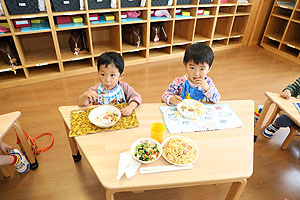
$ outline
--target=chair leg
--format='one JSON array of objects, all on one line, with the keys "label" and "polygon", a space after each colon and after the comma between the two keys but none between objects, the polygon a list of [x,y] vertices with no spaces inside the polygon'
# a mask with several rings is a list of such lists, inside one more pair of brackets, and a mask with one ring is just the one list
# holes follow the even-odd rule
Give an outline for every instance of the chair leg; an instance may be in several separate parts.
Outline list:
[{"label": "chair leg", "polygon": [[287,136],[281,147],[281,149],[286,150],[290,143],[294,138],[296,134],[296,130],[295,126],[291,126],[290,129],[289,135]]},{"label": "chair leg", "polygon": [[[10,176],[10,174],[7,166],[1,166],[0,169],[5,178],[9,178]],[[4,155],[3,151],[0,149],[0,155]]]}]

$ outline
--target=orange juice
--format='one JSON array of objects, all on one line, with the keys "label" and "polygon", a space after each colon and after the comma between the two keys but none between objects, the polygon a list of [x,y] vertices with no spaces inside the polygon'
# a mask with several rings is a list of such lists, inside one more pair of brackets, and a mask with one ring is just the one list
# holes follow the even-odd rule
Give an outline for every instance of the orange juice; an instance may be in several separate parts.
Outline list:
[{"label": "orange juice", "polygon": [[163,139],[163,135],[165,130],[165,128],[164,124],[160,123],[153,123],[150,127],[151,134],[151,138],[155,139],[156,140],[161,143]]}]

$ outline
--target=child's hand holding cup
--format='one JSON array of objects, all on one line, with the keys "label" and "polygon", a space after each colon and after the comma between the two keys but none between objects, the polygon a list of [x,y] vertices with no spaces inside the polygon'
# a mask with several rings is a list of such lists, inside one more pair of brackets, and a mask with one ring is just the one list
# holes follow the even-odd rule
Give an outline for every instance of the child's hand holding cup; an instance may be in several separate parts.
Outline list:
[{"label": "child's hand holding cup", "polygon": [[166,127],[165,128],[164,124],[160,123],[155,123],[151,124],[150,128],[151,134],[151,138],[155,139],[156,140],[160,143],[161,143],[163,139],[163,135],[165,131]]}]

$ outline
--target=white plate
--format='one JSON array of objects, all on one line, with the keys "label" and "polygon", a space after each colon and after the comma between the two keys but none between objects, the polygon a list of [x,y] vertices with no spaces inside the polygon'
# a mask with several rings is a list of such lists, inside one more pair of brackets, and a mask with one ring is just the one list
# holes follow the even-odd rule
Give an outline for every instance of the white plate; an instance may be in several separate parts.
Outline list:
[{"label": "white plate", "polygon": [[[102,105],[100,106],[95,108],[90,112],[88,117],[89,117],[90,122],[99,127],[103,128],[107,128],[112,126],[119,121],[120,117],[121,117],[121,113],[119,109],[113,106],[109,105]],[[108,119],[104,118],[106,116],[110,116],[108,115],[112,113],[117,115],[115,119],[116,120],[111,121],[112,117],[108,117]]]},{"label": "white plate", "polygon": [[[154,161],[158,160],[161,156],[162,149],[161,144],[157,141],[151,138],[141,138],[137,140],[136,140],[131,146],[130,150],[131,154],[135,160],[136,160],[142,163],[147,164],[153,163]],[[141,144],[145,142],[152,144],[155,143],[157,146],[157,148],[159,152],[158,157],[156,159],[149,161],[142,161],[137,158],[134,154],[135,150],[136,152],[136,147]]]},{"label": "white plate", "polygon": [[181,115],[182,114],[185,117],[189,119],[197,119],[197,118],[205,113],[206,109],[203,103],[200,102],[193,99],[184,99],[183,101],[178,104],[177,105],[177,109]]},{"label": "white plate", "polygon": [[[163,156],[165,160],[174,165],[180,166],[184,166],[191,165],[198,160],[199,154],[199,149],[197,144],[192,140],[186,137],[182,136],[173,136],[169,137],[164,140],[163,141],[161,145],[162,147],[162,156]],[[185,164],[176,163],[167,158],[166,154],[166,150],[163,149],[168,145],[168,142],[172,139],[179,140],[183,140],[183,141],[191,146],[194,150],[196,154],[193,160]],[[177,157],[180,153],[177,152]],[[178,145],[179,147],[179,144]]]}]

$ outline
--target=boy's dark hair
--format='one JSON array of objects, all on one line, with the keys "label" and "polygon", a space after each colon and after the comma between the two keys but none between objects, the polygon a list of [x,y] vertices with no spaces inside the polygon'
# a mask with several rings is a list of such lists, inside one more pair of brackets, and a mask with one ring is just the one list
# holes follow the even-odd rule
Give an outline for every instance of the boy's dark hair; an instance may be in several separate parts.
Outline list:
[{"label": "boy's dark hair", "polygon": [[210,47],[204,44],[198,43],[194,43],[196,44],[193,44],[186,49],[185,54],[183,59],[183,63],[186,64],[190,61],[192,61],[196,64],[198,65],[199,63],[203,64],[206,63],[209,65],[209,69],[211,67],[214,59],[214,53]]},{"label": "boy's dark hair", "polygon": [[118,69],[121,75],[123,73],[124,69],[124,60],[122,56],[119,53],[115,52],[106,52],[102,54],[101,54],[99,58],[98,57],[97,66],[98,72],[99,70],[101,65],[105,65],[106,68],[108,65],[113,63]]}]

